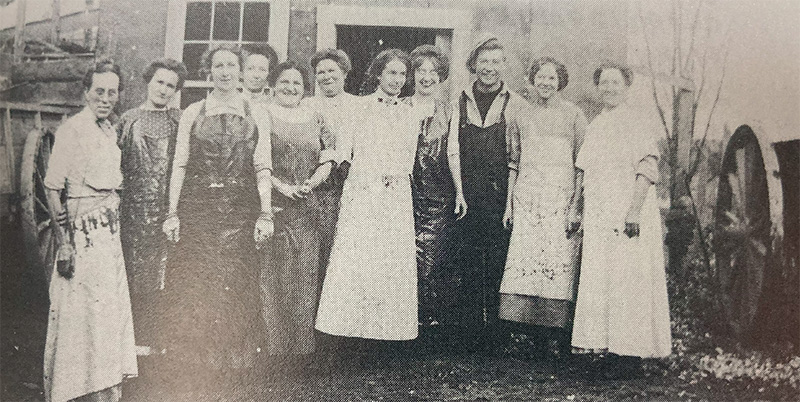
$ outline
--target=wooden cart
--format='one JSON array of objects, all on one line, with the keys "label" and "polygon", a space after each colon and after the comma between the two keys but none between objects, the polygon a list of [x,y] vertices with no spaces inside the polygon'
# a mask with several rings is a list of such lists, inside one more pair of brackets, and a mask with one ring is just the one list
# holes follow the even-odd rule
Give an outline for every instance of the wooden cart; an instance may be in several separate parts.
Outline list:
[{"label": "wooden cart", "polygon": [[800,346],[800,235],[800,132],[795,139],[771,142],[766,131],[756,126],[740,125],[726,143],[721,169],[717,198],[714,237],[714,246],[721,305],[727,331],[737,339],[744,341],[757,341],[769,343],[788,341]]},{"label": "wooden cart", "polygon": [[0,150],[5,156],[4,174],[0,174],[0,204],[3,216],[20,216],[26,258],[29,268],[39,271],[48,284],[55,257],[55,240],[52,233],[43,180],[47,170],[49,156],[55,139],[53,134],[60,123],[78,109],[31,104],[0,102],[0,115],[2,131],[0,138]]}]

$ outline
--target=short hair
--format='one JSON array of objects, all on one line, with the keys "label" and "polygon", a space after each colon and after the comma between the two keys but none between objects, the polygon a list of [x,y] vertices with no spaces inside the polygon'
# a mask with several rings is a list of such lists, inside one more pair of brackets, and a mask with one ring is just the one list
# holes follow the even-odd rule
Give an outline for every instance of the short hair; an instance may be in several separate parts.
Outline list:
[{"label": "short hair", "polygon": [[610,69],[615,69],[619,70],[625,82],[626,86],[631,86],[633,79],[633,73],[631,69],[625,64],[613,61],[603,61],[595,70],[593,74],[593,81],[595,86],[599,85],[599,81],[603,70]]},{"label": "short hair", "polygon": [[201,74],[210,74],[212,67],[213,58],[216,53],[220,51],[227,51],[236,55],[239,63],[240,71],[243,66],[245,57],[240,47],[232,44],[222,43],[223,44],[212,45],[205,51],[201,57]]},{"label": "short hair", "polygon": [[269,86],[274,88],[278,79],[283,72],[290,70],[297,70],[300,74],[303,81],[303,87],[305,92],[309,92],[311,87],[308,78],[309,77],[308,70],[299,63],[293,60],[288,60],[280,63],[268,73],[267,81]]},{"label": "short hair", "polygon": [[[379,53],[372,61],[367,70],[365,79],[362,84],[360,89],[360,93],[362,96],[371,94],[375,92],[378,86],[378,77],[382,74],[387,64],[393,60],[399,60],[406,66],[407,72],[407,79],[410,73],[410,67],[411,65],[409,55],[403,50],[394,48],[390,49],[387,49]],[[409,82],[407,81],[405,85]]]},{"label": "short hair", "polygon": [[350,58],[344,51],[339,49],[327,48],[316,52],[311,59],[311,66],[315,69],[320,62],[324,60],[332,60],[341,68],[345,76],[352,70],[352,66]]},{"label": "short hair", "polygon": [[413,81],[414,70],[418,68],[423,64],[425,60],[430,60],[434,66],[439,76],[440,81],[445,81],[449,74],[449,58],[438,46],[426,44],[423,44],[414,49],[410,54],[411,64],[411,69],[410,73]]},{"label": "short hair", "polygon": [[188,73],[186,67],[183,63],[170,58],[161,58],[153,61],[145,68],[142,74],[145,83],[150,83],[157,70],[164,69],[174,72],[178,76],[177,89],[181,89],[182,88]]},{"label": "short hair", "polygon": [[535,76],[542,67],[547,64],[552,64],[555,68],[558,79],[558,91],[560,91],[568,85],[569,77],[567,70],[564,64],[551,57],[542,57],[534,61],[531,66],[528,79],[533,86]]},{"label": "short hair", "polygon": [[124,87],[122,79],[121,70],[119,66],[109,59],[101,59],[95,63],[92,67],[87,70],[83,77],[82,82],[85,91],[90,89],[93,83],[94,74],[111,73],[116,74],[119,79],[118,90],[120,93]]},{"label": "short hair", "polygon": [[491,38],[481,44],[474,49],[470,54],[466,62],[466,66],[470,73],[475,74],[476,72],[476,63],[480,52],[494,50],[503,50],[505,49],[501,42],[496,38]]},{"label": "short hair", "polygon": [[278,56],[276,51],[269,44],[263,43],[259,44],[253,43],[245,44],[241,47],[244,54],[242,65],[243,68],[244,63],[249,56],[258,54],[263,56],[267,58],[269,62],[269,69],[278,64]]}]

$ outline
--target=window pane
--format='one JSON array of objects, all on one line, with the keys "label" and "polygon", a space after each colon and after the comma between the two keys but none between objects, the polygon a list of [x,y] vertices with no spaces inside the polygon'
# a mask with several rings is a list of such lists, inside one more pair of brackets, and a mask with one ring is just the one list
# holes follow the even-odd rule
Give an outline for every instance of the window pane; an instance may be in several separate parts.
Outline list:
[{"label": "window pane", "polygon": [[211,13],[211,2],[191,2],[187,4],[186,16],[185,35],[185,40],[208,40],[210,35]]},{"label": "window pane", "polygon": [[244,7],[242,41],[259,41],[264,42],[268,41],[269,17],[270,14],[269,3],[263,2],[246,2]]},{"label": "window pane", "polygon": [[184,44],[183,55],[182,59],[187,68],[188,74],[188,79],[195,80],[205,80],[205,75],[200,71],[202,66],[201,61],[202,54],[208,49],[208,45],[204,44]]},{"label": "window pane", "polygon": [[207,88],[184,88],[181,92],[181,97],[180,108],[184,109],[191,104],[201,100],[207,96],[208,90]]},{"label": "window pane", "polygon": [[241,3],[237,2],[219,2],[215,4],[214,17],[214,25],[213,38],[219,40],[232,40],[234,41],[239,39],[239,28]]}]

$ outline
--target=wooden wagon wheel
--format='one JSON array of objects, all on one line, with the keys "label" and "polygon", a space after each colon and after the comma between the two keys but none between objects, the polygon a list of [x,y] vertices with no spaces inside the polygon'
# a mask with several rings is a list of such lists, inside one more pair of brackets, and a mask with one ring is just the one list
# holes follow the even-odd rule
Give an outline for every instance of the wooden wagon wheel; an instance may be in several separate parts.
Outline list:
[{"label": "wooden wagon wheel", "polygon": [[758,139],[749,128],[737,130],[729,142],[723,158],[718,191],[714,241],[720,300],[728,331],[738,339],[744,339],[750,334],[758,309],[764,287],[765,275],[769,262],[771,248],[770,239],[770,202],[765,165]]},{"label": "wooden wagon wheel", "polygon": [[21,162],[20,185],[23,234],[25,243],[26,257],[29,267],[42,273],[46,282],[49,283],[54,264],[57,245],[52,231],[51,217],[47,203],[46,189],[44,185],[44,178],[46,174],[50,155],[54,141],[54,136],[48,131],[36,129],[28,134],[25,144]]}]

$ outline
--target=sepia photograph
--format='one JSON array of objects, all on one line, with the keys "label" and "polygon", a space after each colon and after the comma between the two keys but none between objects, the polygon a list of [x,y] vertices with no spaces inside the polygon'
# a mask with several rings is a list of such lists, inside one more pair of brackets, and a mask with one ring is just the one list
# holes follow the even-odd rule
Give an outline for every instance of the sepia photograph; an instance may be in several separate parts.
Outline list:
[{"label": "sepia photograph", "polygon": [[370,401],[800,401],[800,0],[0,0],[0,400],[9,402]]}]

